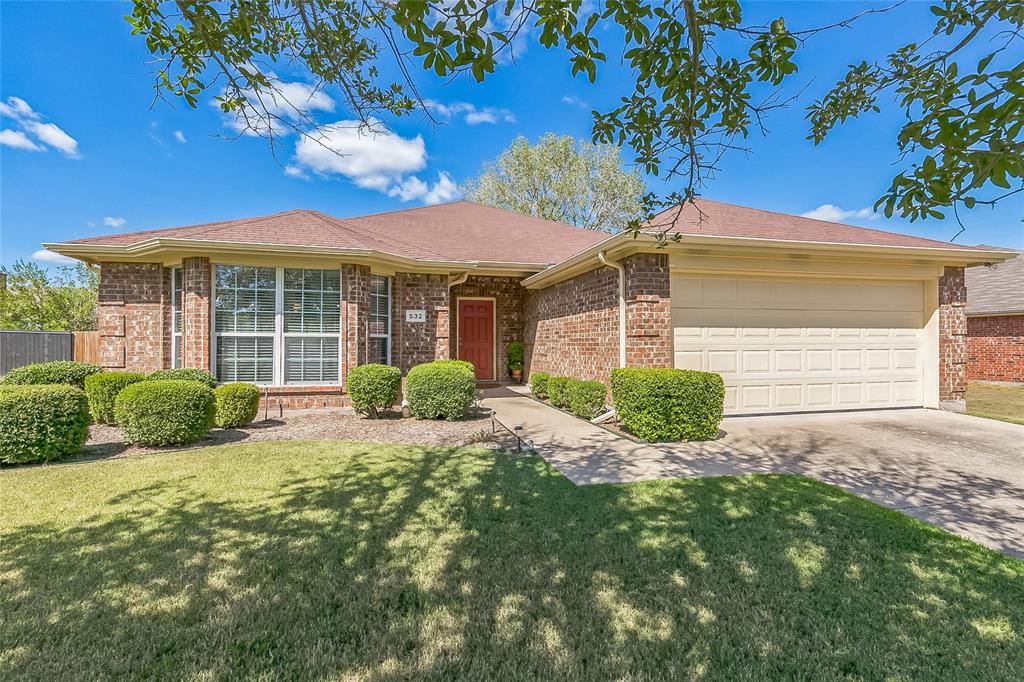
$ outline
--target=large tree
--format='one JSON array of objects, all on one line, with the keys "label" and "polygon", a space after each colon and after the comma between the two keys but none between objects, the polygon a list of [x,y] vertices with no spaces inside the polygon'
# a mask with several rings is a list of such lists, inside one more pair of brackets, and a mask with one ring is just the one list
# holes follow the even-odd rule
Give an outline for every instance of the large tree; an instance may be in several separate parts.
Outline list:
[{"label": "large tree", "polygon": [[[676,189],[659,202],[650,196],[646,208],[693,199],[731,149],[737,149],[752,129],[764,131],[764,115],[791,100],[782,88],[798,70],[794,58],[806,42],[861,23],[866,15],[892,10],[903,3],[857,10],[828,26],[796,26],[781,15],[765,25],[745,25],[739,0],[367,0],[250,0],[233,2],[136,0],[129,20],[150,51],[164,60],[155,86],[197,107],[203,92],[215,84],[222,109],[240,118],[240,130],[273,139],[286,126],[325,144],[327,139],[299,102],[284,114],[280,104],[289,97],[274,69],[295,68],[340,93],[351,113],[366,126],[380,125],[380,116],[429,110],[416,88],[425,71],[445,79],[464,72],[482,82],[523,39],[563,50],[574,74],[594,82],[608,52],[623,62],[634,80],[613,109],[593,112],[593,141],[629,145],[641,170],[674,180]],[[894,105],[907,118],[894,143],[900,156],[890,185],[877,202],[887,215],[894,213],[913,219],[944,216],[947,210],[996,202],[1024,189],[1024,32],[1024,0],[934,0],[934,30],[911,40],[877,63],[854,58],[846,76],[808,105],[808,136],[818,143],[843,121]]]},{"label": "large tree", "polygon": [[486,163],[478,176],[467,181],[462,189],[463,195],[470,200],[546,219],[606,232],[615,232],[642,217],[642,201],[645,191],[644,183],[637,172],[624,169],[617,146],[605,144],[578,143],[571,137],[546,133],[534,145],[520,135],[492,162]]},{"label": "large tree", "polygon": [[62,266],[48,272],[34,263],[18,260],[9,268],[0,266],[0,328],[26,330],[92,330],[96,328],[96,308],[99,277],[97,273],[81,263],[70,266]]}]

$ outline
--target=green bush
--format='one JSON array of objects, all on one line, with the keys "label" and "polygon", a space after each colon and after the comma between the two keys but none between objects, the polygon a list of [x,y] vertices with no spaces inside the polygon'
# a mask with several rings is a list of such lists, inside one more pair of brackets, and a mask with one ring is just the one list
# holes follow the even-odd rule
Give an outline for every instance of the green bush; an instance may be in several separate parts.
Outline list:
[{"label": "green bush", "polygon": [[89,406],[85,393],[80,389],[66,385],[0,385],[0,462],[11,464],[50,461],[78,451],[87,440],[89,421]]},{"label": "green bush", "polygon": [[372,363],[358,366],[352,369],[346,377],[346,389],[356,410],[374,419],[378,417],[380,412],[389,409],[397,401],[401,387],[401,371],[396,367]]},{"label": "green bush", "polygon": [[567,391],[568,383],[573,380],[568,377],[550,377],[547,382],[547,388],[548,398],[553,405],[560,408],[568,408],[568,400]]},{"label": "green bush", "polygon": [[540,372],[532,372],[530,376],[530,385],[532,394],[540,399],[548,399],[548,384],[550,377],[550,373]]},{"label": "green bush", "polygon": [[450,421],[463,417],[472,403],[475,392],[475,375],[473,365],[467,362],[456,360],[439,360],[415,366],[409,372],[406,379],[406,396],[413,416],[419,419],[432,419],[443,418]]},{"label": "green bush", "polygon": [[213,374],[206,370],[194,368],[177,368],[173,369],[157,370],[147,375],[146,380],[157,381],[175,380],[178,381],[196,381],[204,384],[211,388],[217,387],[217,381]]},{"label": "green bush", "polygon": [[253,421],[259,412],[260,390],[258,386],[250,383],[228,383],[214,389],[215,405],[215,424],[221,428],[235,428],[247,425]]},{"label": "green bush", "polygon": [[115,419],[122,429],[125,440],[130,443],[148,446],[182,444],[196,441],[208,432],[214,422],[216,404],[213,389],[204,383],[184,380],[148,380],[130,385],[121,391],[115,402]]},{"label": "green bush", "polygon": [[647,441],[708,440],[716,437],[723,414],[724,400],[724,384],[719,374],[688,370],[644,368],[613,369],[611,376],[613,402],[619,420],[630,432]]},{"label": "green bush", "polygon": [[84,390],[85,378],[103,371],[100,367],[91,363],[71,361],[55,361],[50,362],[30,364],[10,370],[3,378],[2,384],[15,385],[30,385],[65,384],[74,386]]},{"label": "green bush", "polygon": [[570,412],[579,417],[588,420],[592,419],[602,412],[605,406],[606,386],[601,381],[569,380],[565,390],[567,403]]},{"label": "green bush", "polygon": [[127,386],[145,380],[145,375],[136,372],[103,372],[87,376],[85,380],[85,392],[88,399],[90,412],[94,422],[106,424],[114,423],[114,406],[117,395]]}]

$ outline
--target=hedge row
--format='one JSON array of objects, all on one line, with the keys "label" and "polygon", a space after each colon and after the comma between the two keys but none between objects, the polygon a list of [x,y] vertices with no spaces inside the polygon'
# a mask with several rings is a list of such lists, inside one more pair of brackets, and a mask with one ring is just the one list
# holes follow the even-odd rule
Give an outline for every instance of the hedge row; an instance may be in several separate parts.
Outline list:
[{"label": "hedge row", "polygon": [[590,420],[602,412],[605,406],[606,386],[601,381],[587,380],[579,380],[568,377],[554,377],[542,372],[531,373],[530,381],[532,394],[541,399],[549,399],[552,405],[569,411],[578,417]]},{"label": "hedge row", "polygon": [[380,364],[371,363],[354,367],[346,376],[346,389],[352,402],[354,409],[374,419],[383,411],[393,406],[397,400],[401,389],[401,372],[399,368]]},{"label": "hedge row", "polygon": [[185,444],[198,440],[208,432],[214,423],[216,406],[214,390],[205,384],[196,381],[176,380],[155,380],[135,383],[122,390],[115,400],[115,416],[126,442],[139,445],[154,446]]},{"label": "hedge row", "polygon": [[86,377],[104,371],[99,366],[90,363],[71,361],[54,361],[26,365],[10,370],[3,378],[2,383],[6,385],[41,385],[62,384],[74,386],[80,389],[84,389]]}]

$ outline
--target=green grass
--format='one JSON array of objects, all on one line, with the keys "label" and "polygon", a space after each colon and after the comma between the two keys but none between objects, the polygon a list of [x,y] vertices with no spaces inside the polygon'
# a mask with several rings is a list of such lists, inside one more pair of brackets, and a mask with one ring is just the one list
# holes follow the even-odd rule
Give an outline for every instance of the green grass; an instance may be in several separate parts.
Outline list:
[{"label": "green grass", "polygon": [[576,488],[537,458],[514,458],[482,451],[354,444],[289,442],[237,445],[130,459],[0,471],[0,679],[522,679],[979,679],[1017,679],[1024,668],[1024,563],[799,476],[761,476]]},{"label": "green grass", "polygon": [[1005,385],[981,383],[969,383],[966,398],[966,410],[968,414],[1019,424],[1024,424],[1024,386]]}]

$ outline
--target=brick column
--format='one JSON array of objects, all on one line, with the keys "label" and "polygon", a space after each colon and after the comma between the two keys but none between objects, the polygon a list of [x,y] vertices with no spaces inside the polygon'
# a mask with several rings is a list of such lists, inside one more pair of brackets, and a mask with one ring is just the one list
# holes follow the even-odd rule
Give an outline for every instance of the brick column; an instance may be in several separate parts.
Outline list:
[{"label": "brick column", "polygon": [[626,276],[626,355],[627,367],[672,367],[674,363],[673,342],[671,323],[671,301],[668,256],[664,253],[638,254],[623,260]]},{"label": "brick column", "polygon": [[143,372],[148,372],[163,368],[166,352],[164,346],[166,338],[165,327],[170,323],[168,310],[170,301],[169,280],[166,269],[157,263],[120,263],[102,262],[98,298],[98,320],[100,365],[106,368]]},{"label": "brick column", "polygon": [[341,360],[341,371],[343,380],[351,369],[366,362],[369,301],[369,278],[370,272],[368,266],[347,264],[342,266],[341,323],[343,350]]},{"label": "brick column", "polygon": [[[441,274],[396,273],[392,283],[392,364],[406,372],[415,365],[437,359],[446,359],[450,357],[450,312],[448,276]],[[406,323],[405,310],[426,310],[427,320],[421,323]]]},{"label": "brick column", "polygon": [[965,310],[967,295],[964,274],[964,268],[947,266],[939,280],[939,396],[940,402],[964,401],[966,390],[967,338],[967,324]]},{"label": "brick column", "polygon": [[202,257],[183,258],[182,270],[182,366],[189,368],[210,369],[211,335],[211,294],[212,290],[211,267],[208,258]]}]

